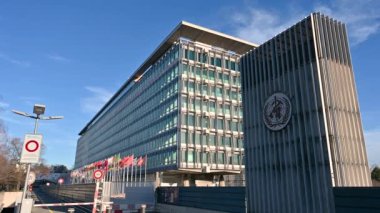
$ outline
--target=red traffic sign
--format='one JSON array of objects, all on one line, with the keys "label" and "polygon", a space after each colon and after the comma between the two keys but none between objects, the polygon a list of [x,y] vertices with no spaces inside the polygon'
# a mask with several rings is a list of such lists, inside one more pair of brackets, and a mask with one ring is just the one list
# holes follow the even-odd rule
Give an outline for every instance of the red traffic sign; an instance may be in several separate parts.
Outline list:
[{"label": "red traffic sign", "polygon": [[95,170],[93,173],[93,177],[95,180],[99,180],[103,178],[104,175],[103,170],[99,169]]},{"label": "red traffic sign", "polygon": [[37,141],[33,140],[28,140],[30,141],[27,141],[25,145],[25,149],[29,152],[33,152],[37,151],[39,147],[39,143]]},{"label": "red traffic sign", "polygon": [[25,137],[23,147],[21,154],[20,162],[23,163],[39,163],[41,149],[42,141],[42,135],[32,134],[26,134]]}]

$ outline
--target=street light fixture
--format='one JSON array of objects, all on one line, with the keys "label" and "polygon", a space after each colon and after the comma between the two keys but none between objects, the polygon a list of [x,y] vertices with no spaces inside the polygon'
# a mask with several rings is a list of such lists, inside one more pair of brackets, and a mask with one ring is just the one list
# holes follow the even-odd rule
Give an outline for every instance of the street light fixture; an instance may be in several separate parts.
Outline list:
[{"label": "street light fixture", "polygon": [[[36,116],[28,114],[28,113],[16,110],[12,110],[12,112],[14,112],[16,114],[34,119],[35,119],[35,123],[34,134],[37,134],[38,126],[38,121],[41,120],[45,120],[62,119],[65,117],[61,116],[40,116],[43,115],[45,112],[46,106],[41,104],[35,104],[33,108],[33,113],[37,115]],[[28,186],[28,181],[27,181],[29,176],[31,164],[29,163],[27,163],[27,171],[24,186],[22,197],[20,212],[25,203],[27,186]]]},{"label": "street light fixture", "polygon": [[37,116],[44,114],[46,106],[41,104],[35,104],[33,109],[33,113],[37,114]]}]

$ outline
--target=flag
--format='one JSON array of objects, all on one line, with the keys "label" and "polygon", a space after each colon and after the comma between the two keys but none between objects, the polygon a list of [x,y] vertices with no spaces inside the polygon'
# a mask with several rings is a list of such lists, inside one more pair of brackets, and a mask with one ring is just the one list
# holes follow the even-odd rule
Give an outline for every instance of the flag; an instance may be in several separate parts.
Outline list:
[{"label": "flag", "polygon": [[115,163],[119,163],[120,158],[120,154],[121,153],[117,154],[112,158],[114,159]]},{"label": "flag", "polygon": [[110,157],[107,159],[108,167],[112,166],[114,158],[112,155],[111,157]]},{"label": "flag", "polygon": [[144,164],[144,158],[140,156],[137,162],[137,166],[141,166],[140,167]]},{"label": "flag", "polygon": [[109,166],[108,161],[108,159],[105,159],[103,162],[103,168],[106,170],[108,170],[108,164]]},{"label": "flag", "polygon": [[132,165],[133,164],[133,160],[134,156],[132,155],[133,156],[128,156],[126,160],[125,159],[125,164],[123,165],[128,167]]}]

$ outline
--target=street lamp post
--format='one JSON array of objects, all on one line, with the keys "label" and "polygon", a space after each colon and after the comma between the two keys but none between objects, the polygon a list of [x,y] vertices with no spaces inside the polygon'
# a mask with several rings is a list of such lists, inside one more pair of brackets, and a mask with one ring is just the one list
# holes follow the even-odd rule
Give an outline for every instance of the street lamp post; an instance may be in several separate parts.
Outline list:
[{"label": "street lamp post", "polygon": [[[32,115],[29,115],[28,113],[15,110],[12,110],[12,112],[14,112],[16,114],[34,119],[35,119],[34,133],[35,135],[37,134],[38,126],[38,121],[41,120],[48,120],[59,119],[63,119],[63,116],[40,116],[44,114],[46,106],[41,104],[35,104],[33,108],[33,113],[37,115],[36,116]],[[30,171],[31,163],[27,163],[27,171],[24,185],[21,204],[20,212],[23,204],[24,206],[24,199],[27,199],[26,194],[28,183],[28,179]]]}]

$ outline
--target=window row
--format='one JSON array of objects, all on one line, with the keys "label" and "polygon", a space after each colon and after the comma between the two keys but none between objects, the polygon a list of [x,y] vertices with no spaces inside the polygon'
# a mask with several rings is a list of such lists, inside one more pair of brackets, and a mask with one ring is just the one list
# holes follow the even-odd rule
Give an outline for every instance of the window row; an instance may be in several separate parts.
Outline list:
[{"label": "window row", "polygon": [[190,114],[182,114],[181,117],[181,124],[183,125],[213,129],[221,130],[234,131],[243,131],[242,126],[242,122],[239,120],[234,120],[236,119],[231,120],[227,120],[222,118],[217,118],[203,117],[198,115]]},{"label": "window row", "polygon": [[180,139],[182,144],[204,145],[211,146],[222,146],[234,148],[244,148],[243,140],[244,139],[233,136],[222,135],[208,134],[202,134],[201,132],[197,131],[192,132],[188,131],[187,132],[181,131],[181,137]]},{"label": "window row", "polygon": [[195,52],[194,50],[184,49],[183,50],[183,57],[190,60],[197,61],[203,63],[205,63],[219,67],[222,67],[226,69],[237,70],[238,70],[238,64],[234,61],[229,60],[228,58],[223,60],[221,57],[210,56],[212,55],[205,52]]},{"label": "window row", "polygon": [[169,165],[173,165],[177,164],[177,152],[176,150],[172,150],[172,151],[161,153],[152,156],[148,156],[148,159],[147,168],[150,169],[165,166]]},{"label": "window row", "polygon": [[191,77],[195,77],[204,79],[209,80],[220,83],[233,85],[238,86],[240,86],[241,82],[240,80],[240,76],[236,75],[232,75],[231,73],[222,72],[218,72],[213,70],[207,69],[203,69],[197,66],[193,66],[185,64],[182,64],[182,73],[187,75]]},{"label": "window row", "polygon": [[181,162],[194,163],[198,163],[217,164],[238,165],[244,165],[244,160],[241,155],[237,154],[232,154],[227,156],[225,153],[217,153],[213,152],[207,153],[189,150],[187,151],[181,151]]},{"label": "window row", "polygon": [[185,108],[189,111],[198,111],[209,112],[214,113],[218,115],[230,115],[231,117],[235,116],[240,117],[243,115],[242,108],[239,103],[238,105],[237,105],[226,102],[216,102],[213,100],[206,101],[202,99],[203,100],[196,98],[188,98],[188,96],[181,96],[181,108]]},{"label": "window row", "polygon": [[[163,134],[148,141],[140,144],[132,149],[128,149],[122,152],[122,155],[128,156],[127,155],[143,156],[154,151],[160,150],[177,145],[177,133],[175,132],[168,132],[170,133]],[[117,146],[123,147],[123,145],[119,145]]]},{"label": "window row", "polygon": [[232,100],[240,101],[241,99],[241,94],[235,89],[225,88],[217,86],[213,86],[208,84],[205,84],[197,83],[193,81],[182,81],[182,89],[181,91],[189,93],[192,93],[206,95],[213,97],[222,98]]}]

